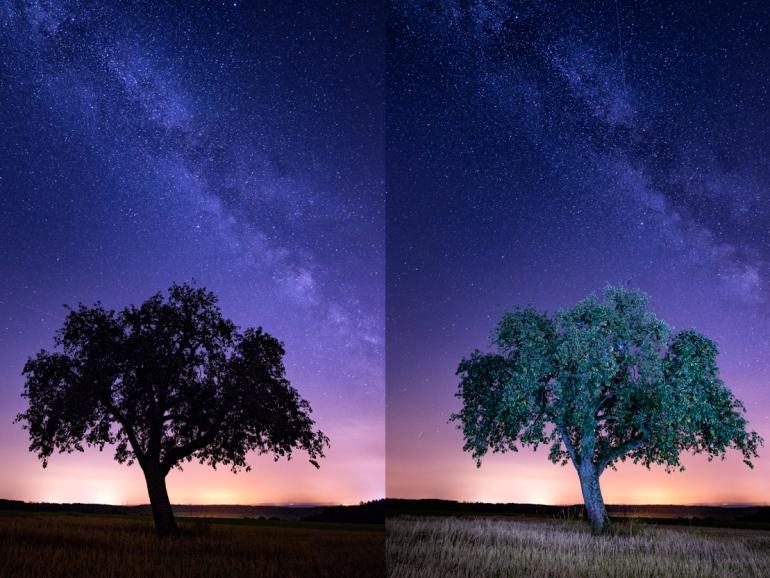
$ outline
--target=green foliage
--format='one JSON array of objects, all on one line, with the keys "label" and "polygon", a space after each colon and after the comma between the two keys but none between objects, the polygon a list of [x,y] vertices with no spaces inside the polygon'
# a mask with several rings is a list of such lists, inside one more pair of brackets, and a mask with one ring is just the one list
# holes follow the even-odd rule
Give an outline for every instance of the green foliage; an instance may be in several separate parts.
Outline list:
[{"label": "green foliage", "polygon": [[494,452],[517,451],[518,447],[550,444],[549,458],[556,464],[571,461],[577,466],[590,459],[596,475],[626,459],[646,465],[661,464],[668,470],[682,468],[679,455],[684,451],[723,458],[727,449],[738,449],[749,467],[763,441],[755,432],[747,430],[744,406],[721,381],[716,361],[718,352],[715,342],[691,329],[675,333],[649,309],[647,296],[639,291],[620,287],[607,287],[602,301],[592,294],[568,310],[560,310],[553,316],[528,308],[517,308],[503,315],[493,336],[494,353],[476,351],[459,364],[461,410],[451,418],[464,433],[464,450],[471,452],[478,465],[490,449]]},{"label": "green foliage", "polygon": [[172,285],[166,298],[159,292],[138,307],[130,306],[117,313],[100,305],[72,309],[54,339],[59,351],[41,351],[24,366],[26,381],[23,396],[29,401],[28,409],[16,417],[30,433],[31,447],[45,464],[55,450],[62,452],[83,451],[83,444],[103,449],[106,444],[115,444],[115,459],[123,464],[138,461],[143,469],[155,469],[163,474],[191,459],[214,466],[224,464],[234,469],[247,468],[246,453],[252,450],[290,458],[294,449],[306,450],[315,467],[329,441],[321,431],[314,431],[310,407],[285,377],[283,344],[260,328],[240,331],[232,322],[223,318],[214,294],[186,285]]}]

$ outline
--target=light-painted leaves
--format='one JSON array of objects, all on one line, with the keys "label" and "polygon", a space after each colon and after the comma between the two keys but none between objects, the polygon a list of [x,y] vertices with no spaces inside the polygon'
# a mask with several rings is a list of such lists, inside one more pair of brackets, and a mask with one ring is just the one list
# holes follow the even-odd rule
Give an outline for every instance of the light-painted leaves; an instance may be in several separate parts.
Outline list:
[{"label": "light-painted leaves", "polygon": [[716,361],[718,352],[714,342],[692,330],[675,333],[649,309],[647,296],[638,290],[608,286],[601,300],[592,294],[572,307],[552,315],[529,308],[517,308],[503,315],[493,338],[494,353],[475,352],[460,363],[457,372],[461,379],[457,396],[463,402],[462,409],[451,417],[463,431],[466,449],[478,462],[490,450],[494,452],[517,451],[518,447],[551,443],[549,458],[555,463],[592,461],[598,473],[628,458],[648,466],[659,464],[668,470],[681,469],[680,452],[706,453],[710,458],[723,457],[728,449],[739,450],[748,466],[764,441],[747,427],[744,406],[721,381]]}]

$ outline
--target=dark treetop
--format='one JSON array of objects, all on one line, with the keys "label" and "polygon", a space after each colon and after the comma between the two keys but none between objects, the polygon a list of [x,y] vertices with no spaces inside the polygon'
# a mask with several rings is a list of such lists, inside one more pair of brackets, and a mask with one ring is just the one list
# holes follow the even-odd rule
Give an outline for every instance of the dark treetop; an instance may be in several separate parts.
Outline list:
[{"label": "dark treetop", "polygon": [[57,352],[41,351],[24,366],[26,381],[23,396],[29,400],[29,408],[16,417],[29,431],[32,449],[45,463],[55,450],[62,452],[83,451],[83,444],[102,448],[107,444],[115,444],[117,462],[130,464],[137,460],[144,469],[156,467],[161,475],[191,459],[214,466],[224,463],[234,471],[247,468],[246,455],[249,450],[290,458],[294,449],[306,450],[315,467],[329,441],[321,431],[314,431],[310,407],[285,377],[283,344],[260,328],[241,331],[231,322],[223,318],[213,293],[186,285],[172,285],[166,298],[158,293],[138,307],[132,306],[117,312],[103,308],[101,304],[71,310],[56,337]]}]

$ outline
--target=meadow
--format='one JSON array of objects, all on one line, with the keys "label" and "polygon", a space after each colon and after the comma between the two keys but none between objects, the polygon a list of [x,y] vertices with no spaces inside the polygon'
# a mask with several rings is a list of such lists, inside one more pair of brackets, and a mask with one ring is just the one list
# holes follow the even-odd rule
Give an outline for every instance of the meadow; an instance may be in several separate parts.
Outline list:
[{"label": "meadow", "polygon": [[770,577],[770,532],[761,530],[693,527],[663,527],[636,522],[615,522],[611,536],[592,536],[585,522],[572,520],[486,517],[396,517],[387,519],[386,553],[389,578],[422,578],[527,576],[536,577],[656,577],[703,578]]},{"label": "meadow", "polygon": [[26,577],[93,576],[132,577],[160,576],[167,577],[230,576],[297,577],[302,576],[325,577],[384,576],[384,526],[270,521],[179,519],[181,536],[160,539],[155,535],[151,519],[145,516],[107,515],[88,515],[6,512],[0,514],[0,576]]}]

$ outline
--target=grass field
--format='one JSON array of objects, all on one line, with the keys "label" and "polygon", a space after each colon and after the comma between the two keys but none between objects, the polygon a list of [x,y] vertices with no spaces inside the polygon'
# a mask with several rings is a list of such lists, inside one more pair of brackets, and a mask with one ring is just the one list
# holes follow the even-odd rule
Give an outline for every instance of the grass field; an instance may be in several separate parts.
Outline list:
[{"label": "grass field", "polygon": [[179,520],[182,536],[160,539],[156,536],[150,518],[135,516],[36,514],[14,512],[0,515],[0,577],[91,576],[137,577],[158,576],[181,577],[217,576],[306,577],[338,577],[385,576],[384,528],[373,526],[306,524],[295,522],[219,521]]},{"label": "grass field", "polygon": [[387,520],[386,554],[389,578],[423,578],[528,576],[537,577],[675,577],[684,578],[719,577],[770,577],[770,532],[754,530],[650,526],[637,523],[615,524],[613,535],[593,537],[584,522],[565,520],[505,519],[492,517],[466,518],[398,517]]}]

